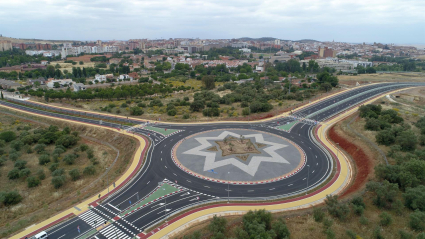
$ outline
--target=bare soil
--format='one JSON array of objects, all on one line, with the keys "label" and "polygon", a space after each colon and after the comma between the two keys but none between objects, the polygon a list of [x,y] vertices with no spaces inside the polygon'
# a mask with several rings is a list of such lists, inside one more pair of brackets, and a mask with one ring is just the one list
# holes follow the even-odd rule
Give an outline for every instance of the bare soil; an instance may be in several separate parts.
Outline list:
[{"label": "bare soil", "polygon": [[250,139],[245,139],[241,140],[237,139],[232,139],[227,141],[227,143],[223,141],[215,141],[220,147],[220,148],[222,152],[222,156],[226,156],[236,154],[246,154],[251,153],[260,154],[260,151],[257,150],[254,145],[251,141]]}]

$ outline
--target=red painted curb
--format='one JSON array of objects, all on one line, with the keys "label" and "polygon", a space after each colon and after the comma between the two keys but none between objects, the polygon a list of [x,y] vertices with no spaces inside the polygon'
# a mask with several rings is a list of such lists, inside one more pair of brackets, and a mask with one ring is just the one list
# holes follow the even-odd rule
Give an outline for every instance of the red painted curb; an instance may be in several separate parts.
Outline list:
[{"label": "red painted curb", "polygon": [[[281,201],[261,203],[235,203],[223,204],[226,206],[245,206],[272,205],[291,202],[300,200],[317,194],[323,191],[329,187],[335,182],[338,177],[340,173],[340,164],[338,160],[337,163],[337,171],[336,173],[330,182],[328,182],[325,186],[310,194],[295,198]],[[163,224],[156,228],[151,231],[151,232],[147,234],[141,233],[137,235],[141,238],[139,239],[144,239],[148,238],[153,235],[157,232],[171,224],[187,216],[196,212],[212,208],[220,207],[224,205],[222,204],[218,204],[216,205],[212,205],[194,209],[179,216],[169,221],[165,224]],[[316,136],[318,130],[321,126],[320,124],[316,129]],[[330,151],[333,156],[335,156],[335,154],[331,151]],[[329,150],[323,143],[322,144]],[[319,141],[321,142],[320,138]]]}]

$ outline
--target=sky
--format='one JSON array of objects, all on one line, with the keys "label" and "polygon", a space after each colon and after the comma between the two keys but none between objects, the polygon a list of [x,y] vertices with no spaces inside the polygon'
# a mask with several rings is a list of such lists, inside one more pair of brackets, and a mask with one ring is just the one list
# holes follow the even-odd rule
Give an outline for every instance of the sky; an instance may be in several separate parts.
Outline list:
[{"label": "sky", "polygon": [[359,43],[365,42],[370,43],[376,42],[402,44],[425,44],[425,0],[266,0],[122,0],[0,0],[0,34],[7,37],[61,40],[122,40],[146,38],[151,39],[185,38],[224,39],[246,37],[272,37],[289,40],[312,39],[322,41],[333,41]]}]

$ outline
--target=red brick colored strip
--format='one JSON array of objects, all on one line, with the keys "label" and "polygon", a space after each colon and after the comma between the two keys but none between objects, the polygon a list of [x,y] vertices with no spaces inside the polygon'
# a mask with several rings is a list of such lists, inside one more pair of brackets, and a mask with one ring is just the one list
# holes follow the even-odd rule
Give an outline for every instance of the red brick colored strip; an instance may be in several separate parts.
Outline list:
[{"label": "red brick colored strip", "polygon": [[29,237],[33,236],[42,231],[43,231],[52,226],[70,217],[73,215],[75,215],[74,213],[70,213],[63,217],[43,227],[27,235],[26,236],[27,237],[22,237],[21,239],[26,239],[24,238]]}]

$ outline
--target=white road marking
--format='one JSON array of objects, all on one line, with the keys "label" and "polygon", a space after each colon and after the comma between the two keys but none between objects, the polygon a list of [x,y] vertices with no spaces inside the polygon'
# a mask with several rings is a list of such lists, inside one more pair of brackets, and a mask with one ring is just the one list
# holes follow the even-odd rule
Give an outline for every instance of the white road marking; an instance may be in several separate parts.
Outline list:
[{"label": "white road marking", "polygon": [[317,155],[314,156],[317,158]]},{"label": "white road marking", "polygon": [[203,187],[210,188],[209,186],[205,186]]},{"label": "white road marking", "polygon": [[149,181],[146,183],[149,184],[151,182]]},{"label": "white road marking", "polygon": [[173,173],[176,177],[178,175],[174,173]]},{"label": "white road marking", "polygon": [[248,190],[248,192],[253,192],[255,190]]},{"label": "white road marking", "polygon": [[315,171],[314,169],[312,173],[316,172]]},{"label": "white road marking", "polygon": [[65,236],[66,234],[63,235],[57,238],[58,239],[59,239]]},{"label": "white road marking", "polygon": [[167,166],[164,167],[167,168]]},{"label": "white road marking", "polygon": [[270,188],[272,189],[268,189],[270,190],[274,190],[276,188]]},{"label": "white road marking", "polygon": [[187,180],[187,182],[191,183],[191,181]]},{"label": "white road marking", "polygon": [[306,178],[305,178],[302,180],[306,180]]},{"label": "white road marking", "polygon": [[161,160],[162,162],[162,157]]},{"label": "white road marking", "polygon": [[294,184],[290,184],[287,186],[292,186]]}]

